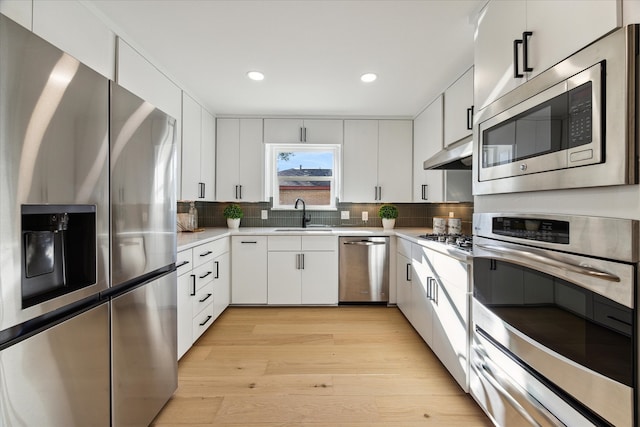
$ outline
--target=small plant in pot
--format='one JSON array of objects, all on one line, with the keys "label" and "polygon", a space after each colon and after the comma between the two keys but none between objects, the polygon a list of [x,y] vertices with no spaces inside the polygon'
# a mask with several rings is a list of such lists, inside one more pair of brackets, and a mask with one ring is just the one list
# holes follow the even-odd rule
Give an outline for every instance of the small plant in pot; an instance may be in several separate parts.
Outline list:
[{"label": "small plant in pot", "polygon": [[223,215],[227,220],[228,228],[235,229],[239,228],[240,220],[244,215],[242,208],[237,204],[228,204],[223,211]]},{"label": "small plant in pot", "polygon": [[395,220],[398,216],[398,208],[394,205],[389,204],[385,204],[379,207],[378,216],[382,219],[383,229],[390,229],[394,228],[395,224]]}]

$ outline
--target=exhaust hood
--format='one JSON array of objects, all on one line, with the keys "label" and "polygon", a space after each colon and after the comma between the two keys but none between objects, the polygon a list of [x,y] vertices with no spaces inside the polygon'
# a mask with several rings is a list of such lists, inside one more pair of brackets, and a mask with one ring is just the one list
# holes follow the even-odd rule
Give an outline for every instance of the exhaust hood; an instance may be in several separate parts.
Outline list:
[{"label": "exhaust hood", "polygon": [[473,138],[469,137],[470,138],[459,141],[440,151],[430,158],[424,161],[423,166],[425,170],[429,169],[450,170],[471,170],[472,164]]}]

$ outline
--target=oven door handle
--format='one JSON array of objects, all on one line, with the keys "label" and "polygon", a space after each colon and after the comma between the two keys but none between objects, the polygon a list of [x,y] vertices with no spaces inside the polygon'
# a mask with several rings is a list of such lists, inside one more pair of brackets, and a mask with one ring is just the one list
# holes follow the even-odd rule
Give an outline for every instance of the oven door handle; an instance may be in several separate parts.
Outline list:
[{"label": "oven door handle", "polygon": [[493,374],[486,360],[474,360],[474,366],[477,371],[501,396],[528,422],[533,426],[542,426],[522,405],[512,394],[517,394],[517,397],[525,400],[535,408],[538,414],[547,422],[551,425],[560,427],[565,425],[552,414],[540,403],[520,386],[514,383],[506,378],[502,378],[503,381],[508,383],[509,392]]},{"label": "oven door handle", "polygon": [[491,252],[503,254],[519,256],[528,260],[542,263],[552,267],[564,269],[572,272],[613,282],[619,282],[621,281],[620,277],[591,267],[578,265],[561,261],[548,257],[528,251],[501,246],[478,243],[476,246]]}]

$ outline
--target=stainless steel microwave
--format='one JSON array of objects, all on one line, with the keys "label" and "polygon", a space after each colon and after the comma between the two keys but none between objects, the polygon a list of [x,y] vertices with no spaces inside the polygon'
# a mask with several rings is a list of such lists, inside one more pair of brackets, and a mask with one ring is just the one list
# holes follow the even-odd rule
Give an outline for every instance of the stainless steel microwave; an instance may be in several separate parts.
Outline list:
[{"label": "stainless steel microwave", "polygon": [[637,135],[638,111],[637,104],[638,60],[638,25],[631,25],[614,32],[519,86],[479,112],[474,122],[474,191],[475,195],[634,184],[638,183]]}]

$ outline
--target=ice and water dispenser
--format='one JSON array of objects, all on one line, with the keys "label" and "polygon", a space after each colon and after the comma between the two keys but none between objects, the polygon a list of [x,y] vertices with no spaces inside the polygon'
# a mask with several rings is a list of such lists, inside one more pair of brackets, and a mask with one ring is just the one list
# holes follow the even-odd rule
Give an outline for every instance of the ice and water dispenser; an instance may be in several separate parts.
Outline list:
[{"label": "ice and water dispenser", "polygon": [[22,236],[22,309],[26,308],[96,283],[96,207],[92,205],[23,205],[21,210]]}]

